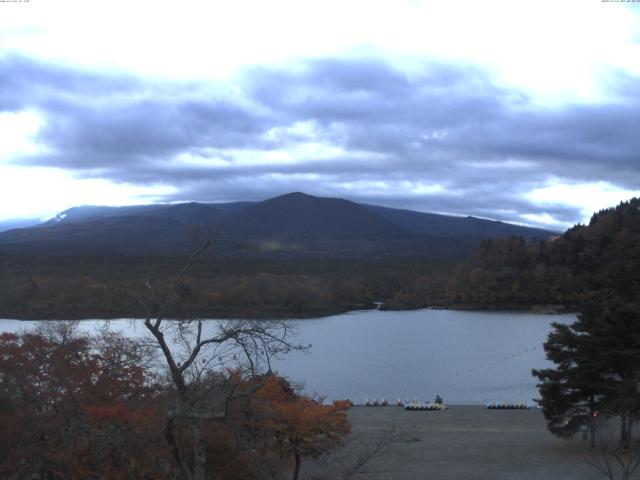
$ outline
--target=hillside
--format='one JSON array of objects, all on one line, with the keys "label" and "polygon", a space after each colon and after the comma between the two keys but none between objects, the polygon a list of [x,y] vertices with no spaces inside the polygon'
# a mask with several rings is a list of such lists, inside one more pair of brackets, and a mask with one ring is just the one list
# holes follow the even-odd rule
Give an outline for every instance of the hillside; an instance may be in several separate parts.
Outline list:
[{"label": "hillside", "polygon": [[188,203],[117,207],[89,206],[71,208],[42,224],[29,228],[17,229],[0,234],[0,252],[18,253],[145,254],[183,255],[207,238],[218,240],[217,254],[227,256],[263,256],[281,258],[324,257],[357,258],[409,256],[455,260],[466,257],[483,238],[518,235],[528,240],[535,238],[548,238],[553,232],[469,217],[456,217],[359,204],[340,198],[321,198],[299,193],[291,193],[260,202],[240,202],[216,204]]},{"label": "hillside", "polygon": [[11,230],[0,235],[0,250],[4,249],[8,252],[72,254],[82,252],[95,252],[116,254],[149,251],[161,253],[189,249],[191,245],[189,234],[194,233],[189,226],[181,222],[164,218],[156,218],[145,216],[127,216],[112,216],[101,218],[91,217],[81,221]]},{"label": "hillside", "polygon": [[0,221],[0,233],[11,230],[31,227],[38,224],[40,222],[36,219],[17,219],[15,220],[8,220]]},{"label": "hillside", "polygon": [[442,237],[463,237],[480,239],[500,237],[521,236],[526,240],[543,239],[558,234],[543,229],[520,226],[499,221],[487,220],[469,216],[461,217],[399,209],[370,205],[362,205],[380,215],[404,229],[415,234]]},{"label": "hillside", "polygon": [[588,225],[577,225],[552,241],[538,241],[527,244],[516,238],[484,241],[471,257],[460,266],[449,285],[447,299],[452,305],[479,307],[502,307],[544,305],[558,305],[572,308],[583,302],[597,292],[615,285],[616,291],[636,292],[640,286],[640,199],[634,198],[615,207],[603,210],[594,214]]}]

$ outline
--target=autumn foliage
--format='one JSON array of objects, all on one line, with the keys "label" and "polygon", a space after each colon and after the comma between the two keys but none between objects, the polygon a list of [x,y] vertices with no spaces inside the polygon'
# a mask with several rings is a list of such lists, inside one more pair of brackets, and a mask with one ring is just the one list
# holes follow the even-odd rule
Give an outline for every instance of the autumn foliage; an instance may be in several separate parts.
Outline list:
[{"label": "autumn foliage", "polygon": [[[153,364],[153,352],[140,343],[107,330],[95,336],[33,333],[0,335],[0,479],[104,479],[125,480],[176,478],[172,455],[164,433],[166,413],[174,394],[158,366]],[[344,404],[324,405],[306,397],[297,395],[285,380],[274,375],[245,378],[238,372],[217,373],[238,392],[247,392],[246,396],[239,395],[228,407],[228,416],[208,421],[204,433],[207,450],[207,478],[231,480],[275,477],[294,468],[291,459],[296,459],[296,474],[303,456],[317,457],[334,449],[349,430]],[[190,458],[189,423],[185,421],[176,428],[177,442],[186,458]]]},{"label": "autumn foliage", "polygon": [[0,473],[3,478],[56,478],[79,479],[92,478],[96,472],[102,472],[103,478],[144,478],[140,472],[154,472],[143,449],[136,447],[154,442],[158,431],[158,390],[146,377],[141,363],[143,354],[134,342],[112,334],[106,334],[96,339],[78,338],[62,341],[33,334],[16,335],[3,333],[0,337],[0,422],[4,427],[0,434]]},{"label": "autumn foliage", "polygon": [[342,437],[350,431],[345,412],[348,407],[347,402],[336,402],[330,406],[326,406],[312,399],[305,397],[301,397],[291,401],[275,402],[270,405],[267,424],[274,433],[276,447],[281,456],[293,458],[295,462],[294,479],[298,478],[302,457],[311,457],[316,458],[329,452],[335,448],[341,443]]}]

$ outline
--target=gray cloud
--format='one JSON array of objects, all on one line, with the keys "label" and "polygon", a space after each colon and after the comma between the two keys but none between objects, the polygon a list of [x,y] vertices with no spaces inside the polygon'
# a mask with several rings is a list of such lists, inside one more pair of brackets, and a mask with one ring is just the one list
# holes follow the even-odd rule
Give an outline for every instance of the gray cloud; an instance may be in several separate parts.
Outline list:
[{"label": "gray cloud", "polygon": [[[59,120],[46,126],[40,135],[40,140],[67,153],[78,153],[87,155],[87,168],[112,166],[111,160],[104,165],[104,154],[109,154],[109,158],[119,156],[124,162],[134,158],[160,158],[204,147],[213,148],[243,148],[260,146],[259,137],[268,127],[267,120],[236,105],[221,101],[189,101],[174,103],[169,100],[156,99],[139,101],[113,107],[72,105],[56,111]],[[82,168],[82,165],[73,164],[73,168]]]},{"label": "gray cloud", "polygon": [[89,72],[67,66],[38,61],[30,58],[13,55],[0,57],[0,70],[3,74],[0,78],[0,111],[12,111],[35,106],[46,108],[54,111],[69,103],[102,98],[113,95],[129,94],[144,88],[140,80],[130,75],[95,72]]},{"label": "gray cloud", "polygon": [[[319,59],[284,68],[251,68],[237,78],[231,95],[204,83],[157,82],[121,74],[92,72],[15,57],[0,58],[0,112],[34,108],[44,113],[46,123],[37,140],[48,147],[48,153],[19,160],[21,164],[53,166],[68,169],[82,176],[95,176],[135,183],[165,183],[175,185],[179,192],[166,200],[216,201],[263,198],[299,189],[321,195],[344,196],[369,203],[521,221],[529,214],[550,214],[559,222],[571,223],[581,220],[578,208],[567,206],[540,206],[522,195],[554,178],[568,182],[607,181],[621,187],[636,188],[640,183],[640,78],[621,75],[612,76],[612,98],[609,102],[540,107],[531,101],[523,91],[497,86],[489,72],[474,66],[427,63],[407,74],[378,59]],[[199,164],[174,161],[180,154],[217,161]],[[312,153],[318,145],[334,149],[330,156]],[[284,150],[296,158],[285,162],[273,159]]]}]

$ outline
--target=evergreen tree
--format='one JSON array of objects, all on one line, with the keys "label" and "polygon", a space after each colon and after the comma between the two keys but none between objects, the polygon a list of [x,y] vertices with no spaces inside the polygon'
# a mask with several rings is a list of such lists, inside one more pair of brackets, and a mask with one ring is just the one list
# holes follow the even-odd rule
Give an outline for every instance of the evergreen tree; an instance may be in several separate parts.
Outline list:
[{"label": "evergreen tree", "polygon": [[580,317],[577,327],[596,357],[602,380],[600,390],[604,398],[603,413],[607,416],[616,416],[620,418],[620,445],[625,448],[630,444],[632,422],[640,416],[640,394],[637,389],[640,384],[640,305],[629,299],[617,297],[590,306]]},{"label": "evergreen tree", "polygon": [[567,438],[584,428],[589,429],[591,445],[595,445],[596,427],[596,416],[602,407],[603,397],[601,390],[602,377],[597,364],[597,356],[576,330],[577,321],[572,325],[553,323],[553,330],[544,346],[548,359],[556,364],[556,368],[537,370],[531,372],[541,381],[538,385],[541,397],[538,403],[542,407],[548,428],[553,434]]},{"label": "evergreen tree", "polygon": [[534,370],[533,374],[540,380],[539,388],[541,396],[540,402],[550,431],[559,436],[570,437],[583,426],[591,431],[591,443],[595,442],[596,415],[620,418],[620,446],[625,447],[630,443],[632,422],[640,416],[640,394],[637,389],[640,384],[640,305],[623,296],[610,296],[610,290],[607,296],[603,295],[596,301],[590,302],[572,325],[555,324],[544,347],[548,358],[557,365],[554,369]]}]

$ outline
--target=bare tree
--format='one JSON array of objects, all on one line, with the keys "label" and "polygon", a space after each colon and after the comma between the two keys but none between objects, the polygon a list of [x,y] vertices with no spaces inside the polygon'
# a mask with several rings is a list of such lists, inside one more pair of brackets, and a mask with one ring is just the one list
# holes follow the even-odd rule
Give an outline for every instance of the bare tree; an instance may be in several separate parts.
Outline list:
[{"label": "bare tree", "polygon": [[[182,480],[204,480],[207,461],[207,451],[203,432],[207,422],[225,419],[229,412],[228,406],[232,400],[251,395],[259,390],[271,371],[271,357],[306,347],[291,343],[292,327],[285,321],[227,320],[205,321],[200,319],[192,320],[166,320],[165,315],[167,310],[176,300],[179,286],[188,271],[213,243],[209,241],[192,254],[166,291],[161,294],[157,292],[148,278],[145,284],[147,294],[143,297],[124,292],[140,306],[144,313],[144,325],[151,334],[157,347],[161,350],[175,394],[173,405],[168,409],[164,431],[164,435],[176,467],[173,477]],[[261,373],[262,382],[255,382],[251,389],[238,389],[239,383],[233,379],[238,376],[224,375],[224,370],[233,368],[254,377]],[[186,458],[177,435],[178,424],[186,425],[191,431],[193,450],[193,456],[190,461]]]},{"label": "bare tree", "polygon": [[387,429],[382,430],[373,435],[369,434],[365,436],[352,436],[343,446],[340,450],[320,462],[319,466],[324,472],[313,477],[318,479],[323,478],[333,478],[341,480],[349,480],[357,478],[367,478],[372,474],[383,474],[381,470],[372,470],[368,468],[373,460],[383,455],[395,443],[418,441],[415,436],[415,432],[399,428],[394,425]]},{"label": "bare tree", "polygon": [[75,320],[72,321],[58,320],[39,321],[35,329],[35,333],[45,338],[55,341],[61,345],[65,345],[78,336],[79,321]]}]

